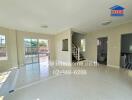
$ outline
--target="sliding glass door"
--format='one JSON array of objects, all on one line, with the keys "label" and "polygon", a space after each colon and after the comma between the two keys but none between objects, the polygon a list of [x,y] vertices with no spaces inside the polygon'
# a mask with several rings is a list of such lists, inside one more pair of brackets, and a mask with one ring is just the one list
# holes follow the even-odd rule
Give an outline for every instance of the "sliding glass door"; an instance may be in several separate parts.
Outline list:
[{"label": "sliding glass door", "polygon": [[48,63],[49,57],[49,53],[48,44],[48,40],[40,39],[39,40],[38,45],[39,43],[38,48],[39,53],[38,51],[39,55],[39,61],[44,63]]},{"label": "sliding glass door", "polygon": [[38,40],[36,39],[31,39],[32,52],[32,63],[38,63],[39,61],[38,48]]},{"label": "sliding glass door", "polygon": [[35,63],[39,62],[38,51],[38,40],[37,39],[33,39],[27,38],[29,39],[24,39],[25,51],[25,64]]},{"label": "sliding glass door", "polygon": [[32,62],[32,52],[31,43],[31,39],[24,39],[25,53],[25,59],[24,57],[25,62],[24,60],[25,64],[33,63]]},{"label": "sliding glass door", "polygon": [[25,56],[24,61],[25,59],[25,64],[28,64],[42,62],[46,62],[47,63],[48,62],[49,54],[48,44],[48,40],[41,39],[37,39],[25,38],[24,40],[25,52]]}]

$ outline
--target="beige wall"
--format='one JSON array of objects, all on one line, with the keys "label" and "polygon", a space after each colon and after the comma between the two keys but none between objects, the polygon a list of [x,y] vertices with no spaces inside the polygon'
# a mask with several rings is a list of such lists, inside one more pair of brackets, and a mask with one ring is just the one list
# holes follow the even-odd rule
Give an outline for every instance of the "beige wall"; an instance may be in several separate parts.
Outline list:
[{"label": "beige wall", "polygon": [[[71,64],[72,60],[71,47],[71,40],[72,42],[71,34],[71,30],[68,30],[60,33],[54,36],[47,35],[35,33],[31,33],[19,31],[12,30],[4,28],[0,28],[0,34],[4,34],[6,35],[8,54],[8,60],[6,60],[0,61],[0,71],[4,71],[10,68],[17,66],[18,64],[20,65],[24,64],[24,43],[23,39],[26,37],[39,38],[48,39],[49,41],[50,54],[50,58],[51,62],[54,62],[55,59],[55,61],[64,63]],[[123,34],[132,33],[132,23],[126,23],[128,24],[124,24],[114,27],[96,31],[94,32],[88,33],[86,37],[86,54],[85,54],[88,60],[96,61],[97,59],[97,38],[102,37],[108,37],[108,61],[107,59],[108,66],[119,67],[120,65],[120,42],[121,34]],[[69,51],[62,51],[62,40],[64,39],[68,39],[68,44]],[[17,51],[17,49],[18,50],[18,54]],[[18,49],[17,48],[18,46]]]},{"label": "beige wall", "polygon": [[87,58],[88,60],[95,61],[97,60],[97,38],[102,37],[108,37],[108,49],[107,54],[108,52],[107,59],[108,59],[107,62],[108,66],[114,67],[118,67],[119,69],[120,63],[120,48],[121,34],[123,34],[132,33],[132,23],[128,23],[124,24],[114,27],[101,30],[100,30],[90,33],[87,34],[86,47],[86,49],[87,53],[86,51]]},{"label": "beige wall", "polygon": [[21,65],[25,64],[24,63],[24,38],[26,38],[30,37],[35,38],[48,39],[49,41],[50,57],[50,61],[53,62],[54,60],[54,40],[53,36],[49,35],[46,35],[37,33],[33,33],[18,31],[5,28],[0,28],[0,34],[2,34],[6,35],[7,46],[8,60],[4,60],[0,61],[0,72],[5,71],[13,67],[15,67],[19,65],[17,64]]},{"label": "beige wall", "polygon": [[[71,30],[67,30],[65,31],[60,33],[55,36],[55,48],[56,46],[55,51],[55,55],[56,63],[61,64],[66,64],[70,65],[72,61],[71,58],[71,40],[72,42],[71,37]],[[62,40],[64,39],[68,39],[68,51],[62,51]]]},{"label": "beige wall", "polygon": [[16,51],[17,53],[16,48],[16,35],[14,34],[16,34],[14,30],[10,30],[5,28],[0,28],[0,34],[2,34],[6,36],[7,48],[8,59],[6,60],[1,60],[0,63],[0,71],[4,71],[8,69],[12,66],[16,66],[17,64],[17,56]]}]

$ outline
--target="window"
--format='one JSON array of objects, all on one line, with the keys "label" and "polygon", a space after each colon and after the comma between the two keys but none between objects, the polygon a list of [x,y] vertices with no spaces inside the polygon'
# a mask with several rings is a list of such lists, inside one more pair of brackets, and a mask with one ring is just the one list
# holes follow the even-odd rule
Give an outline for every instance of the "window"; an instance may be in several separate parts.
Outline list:
[{"label": "window", "polygon": [[5,35],[0,35],[0,60],[7,60],[7,53],[6,42]]},{"label": "window", "polygon": [[81,39],[81,51],[85,52],[85,39]]},{"label": "window", "polygon": [[65,39],[61,42],[63,42],[62,47],[62,51],[68,51],[68,39]]}]

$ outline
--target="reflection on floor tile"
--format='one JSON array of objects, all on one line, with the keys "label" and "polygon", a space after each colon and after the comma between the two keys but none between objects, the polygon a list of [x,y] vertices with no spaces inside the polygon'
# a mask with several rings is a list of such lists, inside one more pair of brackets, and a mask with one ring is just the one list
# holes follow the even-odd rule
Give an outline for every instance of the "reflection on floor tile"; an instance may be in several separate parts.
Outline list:
[{"label": "reflection on floor tile", "polygon": [[[110,68],[105,66],[93,67],[66,67],[65,68],[61,67],[51,68],[47,66],[41,66],[38,64],[32,64],[34,65],[29,65],[21,69],[20,72],[17,83],[17,90],[4,98],[4,100],[65,100],[63,99],[70,100],[131,100],[132,96],[131,94],[132,92],[132,79],[131,72],[126,70],[120,69]],[[70,70],[74,71],[81,70],[86,70],[87,74],[83,75],[79,75],[71,74],[73,75],[67,74],[63,74],[58,76],[54,76],[52,72],[55,70],[63,70]],[[23,86],[38,81],[38,83],[32,84],[26,87],[22,88]],[[44,80],[42,80],[46,78],[48,79]]]},{"label": "reflection on floor tile", "polygon": [[19,74],[18,78],[19,76],[17,83],[16,88],[19,88],[25,85],[29,84],[33,82],[38,81],[44,78],[46,78],[50,75],[49,71],[49,67],[48,64],[42,63],[38,64],[40,63],[33,63],[35,64],[31,64],[24,66],[26,67],[21,67],[20,70]]},{"label": "reflection on floor tile", "polygon": [[10,93],[8,92],[12,90],[16,87],[16,83],[18,70],[16,67],[15,69],[11,69],[6,72],[4,72],[1,74],[1,78],[0,89],[0,96],[1,98],[6,95]]}]

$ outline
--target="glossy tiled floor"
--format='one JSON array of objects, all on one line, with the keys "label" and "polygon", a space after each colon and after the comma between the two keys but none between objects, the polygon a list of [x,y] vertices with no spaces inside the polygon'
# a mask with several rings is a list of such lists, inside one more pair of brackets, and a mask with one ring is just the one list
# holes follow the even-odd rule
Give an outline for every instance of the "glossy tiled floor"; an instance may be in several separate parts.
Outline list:
[{"label": "glossy tiled floor", "polygon": [[[48,69],[50,68],[45,66],[42,67],[38,65],[30,65],[20,70],[20,72],[16,86],[16,91],[10,94],[3,99],[6,100],[132,100],[132,76],[131,71],[123,70],[121,69],[109,68],[105,66],[93,67],[79,67],[65,68],[65,70],[73,70],[71,71],[78,70],[86,70],[87,74],[79,75],[71,74],[73,75],[67,74],[53,75],[53,71],[57,69],[58,71],[58,68],[54,68]],[[63,69],[62,67],[61,70]]]},{"label": "glossy tiled floor", "polygon": [[29,84],[33,83],[34,82],[39,81],[45,78],[48,78],[50,75],[50,71],[48,65],[46,65],[35,63],[36,64],[31,64],[27,65],[24,67],[20,68],[19,73],[19,77],[17,81],[16,86],[17,89]]}]

